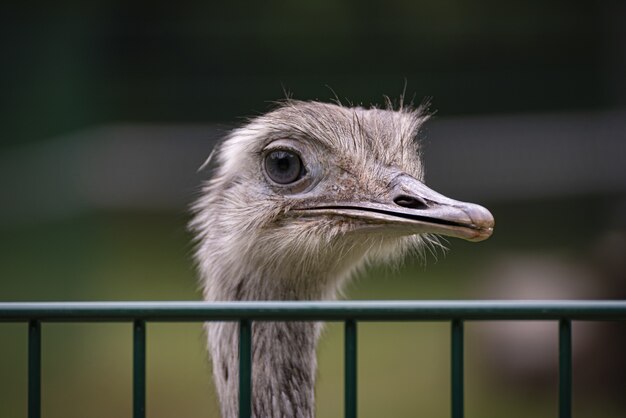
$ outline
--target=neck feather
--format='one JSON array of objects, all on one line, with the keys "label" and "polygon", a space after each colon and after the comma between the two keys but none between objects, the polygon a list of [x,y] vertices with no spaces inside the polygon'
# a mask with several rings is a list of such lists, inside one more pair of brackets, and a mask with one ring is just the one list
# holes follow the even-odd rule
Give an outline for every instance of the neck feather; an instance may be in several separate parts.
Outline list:
[{"label": "neck feather", "polygon": [[[335,299],[342,284],[357,266],[361,265],[367,250],[372,246],[368,243],[353,243],[346,247],[328,245],[315,260],[292,257],[265,259],[254,257],[254,251],[235,251],[231,248],[217,247],[214,240],[206,239],[200,249],[199,265],[202,275],[205,301],[285,300],[330,300]],[[252,322],[253,351],[252,376],[252,403],[253,414],[256,418],[279,417],[313,418],[314,414],[314,389],[317,365],[316,349],[322,326],[319,322],[261,322]],[[238,344],[238,323],[213,322],[206,325],[209,350],[212,358],[214,379],[221,407],[223,418],[236,418],[238,414],[238,375],[239,367]]]},{"label": "neck feather", "polygon": [[[321,323],[305,322],[253,322],[252,329],[253,334],[252,407],[254,417],[285,417],[312,418],[314,414],[314,392],[316,368],[316,347],[321,328]],[[224,418],[234,418],[238,416],[238,325],[234,323],[209,323],[207,329],[213,364],[213,373]]]}]

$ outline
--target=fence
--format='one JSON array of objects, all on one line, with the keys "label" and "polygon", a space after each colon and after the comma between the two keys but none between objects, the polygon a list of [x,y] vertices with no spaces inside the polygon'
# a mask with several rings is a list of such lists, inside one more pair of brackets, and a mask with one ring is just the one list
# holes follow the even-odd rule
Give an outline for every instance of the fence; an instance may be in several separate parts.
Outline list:
[{"label": "fence", "polygon": [[451,413],[453,418],[461,418],[464,414],[464,346],[464,321],[491,320],[546,320],[559,322],[559,418],[572,416],[572,320],[610,320],[626,322],[626,301],[538,301],[528,302],[496,301],[453,301],[389,302],[369,301],[365,302],[226,302],[214,303],[192,302],[140,302],[0,303],[0,322],[28,322],[28,418],[41,417],[41,327],[43,322],[132,322],[134,339],[133,348],[133,418],[145,418],[146,340],[146,322],[180,322],[239,321],[239,359],[240,417],[251,417],[252,321],[343,321],[345,325],[345,418],[357,417],[357,321],[449,321],[451,325]]}]

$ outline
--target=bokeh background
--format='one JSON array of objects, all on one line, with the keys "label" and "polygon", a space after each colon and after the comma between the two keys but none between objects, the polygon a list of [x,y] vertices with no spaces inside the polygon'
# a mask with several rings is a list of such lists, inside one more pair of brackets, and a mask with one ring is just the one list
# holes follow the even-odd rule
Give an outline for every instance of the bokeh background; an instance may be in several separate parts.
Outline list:
[{"label": "bokeh background", "polygon": [[[199,300],[192,261],[187,209],[208,174],[197,170],[216,142],[232,127],[271,108],[288,91],[297,99],[340,100],[357,104],[383,103],[383,95],[420,102],[430,97],[435,115],[422,134],[428,185],[455,198],[482,203],[491,209],[498,223],[494,237],[480,245],[449,241],[450,252],[408,262],[396,271],[377,267],[358,279],[346,294],[351,299],[626,298],[626,5],[623,1],[575,2],[562,0],[517,2],[407,1],[133,2],[100,0],[87,2],[21,3],[8,1],[0,5],[0,301]],[[557,415],[557,325],[551,322],[467,323],[466,410],[469,417],[548,417]],[[449,329],[446,323],[361,324],[359,327],[359,408],[361,417],[449,417]],[[131,416],[131,324],[45,324],[43,330],[43,413],[45,418]],[[200,325],[192,324],[148,324],[148,414],[152,417],[218,417]],[[574,324],[574,406],[577,417],[622,417],[626,415],[626,331],[622,324]],[[26,417],[26,325],[0,323],[0,418]],[[343,409],[342,328],[332,323],[319,343],[318,417],[340,417]]]}]

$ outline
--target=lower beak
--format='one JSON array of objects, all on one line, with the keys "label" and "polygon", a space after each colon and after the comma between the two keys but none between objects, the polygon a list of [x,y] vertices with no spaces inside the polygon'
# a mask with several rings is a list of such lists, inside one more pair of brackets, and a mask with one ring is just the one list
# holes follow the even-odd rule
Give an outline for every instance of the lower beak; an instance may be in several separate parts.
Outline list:
[{"label": "lower beak", "polygon": [[372,201],[358,202],[335,202],[328,204],[319,204],[314,207],[302,208],[304,212],[320,214],[320,212],[327,214],[359,219],[368,225],[382,227],[388,229],[399,229],[401,233],[407,235],[425,233],[432,233],[459,238],[475,242],[484,240],[492,236],[494,225],[494,218],[488,210],[480,205],[454,200],[442,195],[431,189],[421,182],[408,175],[400,175],[391,185],[389,202]]}]

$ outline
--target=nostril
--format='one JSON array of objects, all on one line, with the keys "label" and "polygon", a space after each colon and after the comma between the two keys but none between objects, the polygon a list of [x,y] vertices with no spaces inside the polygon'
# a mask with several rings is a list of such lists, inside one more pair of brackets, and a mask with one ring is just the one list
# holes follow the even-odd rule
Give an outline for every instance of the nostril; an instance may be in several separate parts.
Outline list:
[{"label": "nostril", "polygon": [[406,195],[401,195],[394,198],[394,203],[400,206],[413,209],[425,209],[428,207],[426,201],[420,198],[412,196]]}]

